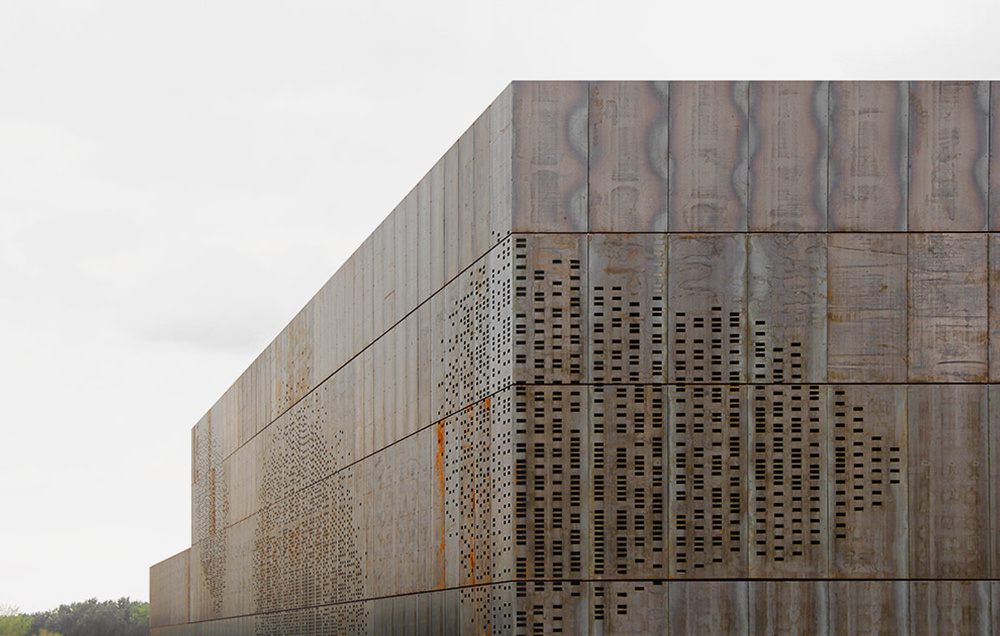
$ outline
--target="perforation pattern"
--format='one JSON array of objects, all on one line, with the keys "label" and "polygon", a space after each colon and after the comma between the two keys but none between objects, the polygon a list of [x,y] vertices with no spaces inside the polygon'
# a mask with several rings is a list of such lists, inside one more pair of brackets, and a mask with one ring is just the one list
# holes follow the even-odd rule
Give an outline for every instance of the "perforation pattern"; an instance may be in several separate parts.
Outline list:
[{"label": "perforation pattern", "polygon": [[587,444],[586,389],[579,387],[518,386],[515,395],[515,577],[520,578],[580,578],[584,575],[590,540],[585,519],[589,515],[584,496],[584,488],[589,478],[583,452]]},{"label": "perforation pattern", "polygon": [[492,566],[491,580],[499,581],[512,579],[514,572],[513,537],[514,531],[514,457],[512,392],[508,389],[491,397],[493,401],[491,428],[490,463],[491,500],[490,505],[491,522],[490,529],[490,547]]},{"label": "perforation pattern", "polygon": [[865,407],[848,403],[845,389],[833,389],[832,419],[833,431],[832,445],[834,488],[833,498],[834,512],[834,526],[832,530],[836,539],[847,539],[847,518],[849,514],[862,512],[883,506],[892,491],[893,498],[898,498],[903,479],[903,447],[865,429]]},{"label": "perforation pattern", "polygon": [[756,386],[752,389],[753,425],[750,434],[752,537],[752,554],[758,558],[778,565],[792,560],[822,565],[827,532],[825,479],[826,469],[826,409],[825,388],[816,385]]},{"label": "perforation pattern", "polygon": [[744,358],[743,325],[741,312],[724,310],[722,306],[713,306],[708,316],[696,315],[682,311],[674,312],[674,356],[673,363],[676,383],[738,383],[742,381],[742,370]]},{"label": "perforation pattern", "polygon": [[515,235],[514,240],[514,379],[539,383],[554,384],[580,382],[584,380],[587,345],[584,340],[586,299],[584,274],[586,270],[586,235]]},{"label": "perforation pattern", "polygon": [[212,604],[212,612],[221,612],[225,593],[229,543],[227,528],[229,513],[229,487],[224,468],[221,441],[215,431],[211,419],[208,415],[194,430],[194,480],[192,496],[192,514],[194,542],[200,544],[199,563],[201,574]]},{"label": "perforation pattern", "polygon": [[664,449],[666,440],[665,421],[665,387],[622,385],[618,386],[596,386],[592,388],[590,441],[592,520],[593,571],[595,576],[665,577],[666,569],[666,530]]},{"label": "perforation pattern", "polygon": [[670,495],[672,516],[671,559],[674,575],[711,576],[745,574],[745,530],[744,521],[746,489],[745,479],[746,435],[744,424],[745,387],[731,385],[671,387],[670,466],[671,470]]},{"label": "perforation pattern", "polygon": [[553,634],[582,634],[588,632],[586,609],[589,604],[589,595],[588,584],[575,581],[562,581],[546,582],[516,582],[517,609],[516,614],[516,635],[521,636],[539,636]]}]

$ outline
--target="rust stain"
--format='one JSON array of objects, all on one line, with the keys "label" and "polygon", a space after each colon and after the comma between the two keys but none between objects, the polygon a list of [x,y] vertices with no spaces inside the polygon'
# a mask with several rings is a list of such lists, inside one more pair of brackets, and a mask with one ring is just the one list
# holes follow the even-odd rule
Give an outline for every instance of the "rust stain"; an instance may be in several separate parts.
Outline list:
[{"label": "rust stain", "polygon": [[439,552],[441,567],[441,577],[437,587],[442,590],[445,585],[445,561],[444,557],[445,549],[445,487],[444,454],[445,447],[444,442],[444,429],[445,421],[441,420],[437,426],[437,446],[435,460],[435,467],[440,495],[441,506],[440,517],[440,541]]}]

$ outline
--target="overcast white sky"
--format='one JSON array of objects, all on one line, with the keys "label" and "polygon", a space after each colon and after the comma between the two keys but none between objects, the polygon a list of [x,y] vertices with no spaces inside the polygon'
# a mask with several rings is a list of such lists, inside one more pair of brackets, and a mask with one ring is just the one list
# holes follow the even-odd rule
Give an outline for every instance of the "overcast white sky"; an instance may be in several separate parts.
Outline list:
[{"label": "overcast white sky", "polygon": [[148,567],[190,546],[190,428],[357,246],[512,79],[991,78],[1000,71],[997,3],[971,0],[888,2],[848,0],[834,3],[603,0],[474,2],[258,2],[245,0],[145,2],[1,0],[0,9],[0,603],[37,611],[92,597],[148,599]]}]

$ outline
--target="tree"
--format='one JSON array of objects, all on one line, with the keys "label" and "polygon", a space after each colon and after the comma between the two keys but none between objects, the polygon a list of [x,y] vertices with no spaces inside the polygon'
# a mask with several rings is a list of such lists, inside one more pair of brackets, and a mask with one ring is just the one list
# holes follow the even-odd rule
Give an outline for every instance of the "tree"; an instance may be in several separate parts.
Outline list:
[{"label": "tree", "polygon": [[16,606],[0,605],[0,636],[26,636],[32,628],[33,617],[29,615],[21,614]]},{"label": "tree", "polygon": [[36,614],[29,634],[40,635],[44,629],[66,636],[149,636],[148,604],[122,598],[117,601],[107,601],[99,602],[96,598],[85,601],[61,606],[55,610]]}]

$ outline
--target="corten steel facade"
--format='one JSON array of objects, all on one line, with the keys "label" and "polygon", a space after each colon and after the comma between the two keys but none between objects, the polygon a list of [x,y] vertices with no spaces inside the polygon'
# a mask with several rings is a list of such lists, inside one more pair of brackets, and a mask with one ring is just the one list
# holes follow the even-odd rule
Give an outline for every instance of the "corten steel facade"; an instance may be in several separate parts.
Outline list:
[{"label": "corten steel facade", "polygon": [[1000,233],[1000,166],[989,151],[1000,146],[1000,84],[984,82],[525,82],[510,85],[196,426],[193,435],[193,546],[151,569],[151,615],[154,634],[581,634],[1000,633],[1000,386]]}]

